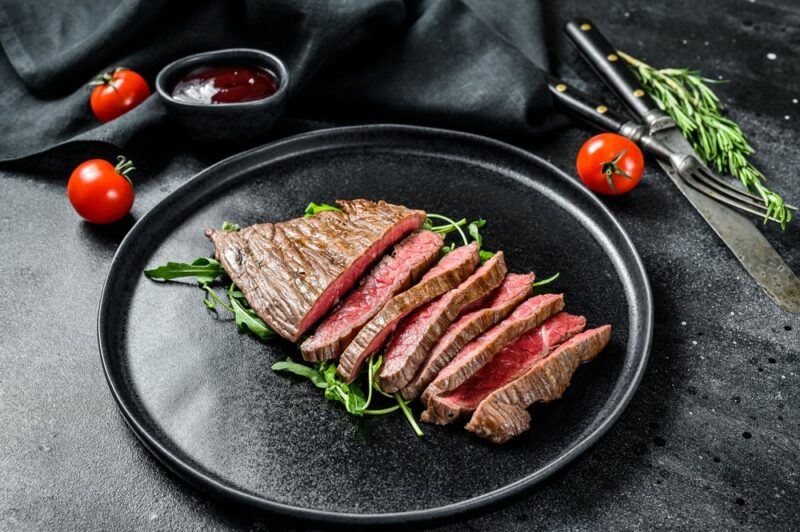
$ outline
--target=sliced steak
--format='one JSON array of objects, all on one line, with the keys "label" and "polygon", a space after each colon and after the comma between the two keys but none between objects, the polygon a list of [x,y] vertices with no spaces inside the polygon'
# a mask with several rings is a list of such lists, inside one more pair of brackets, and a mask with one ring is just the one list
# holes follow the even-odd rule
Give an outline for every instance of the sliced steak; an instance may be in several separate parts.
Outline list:
[{"label": "sliced steak", "polygon": [[537,363],[521,376],[493,392],[479,404],[466,428],[480,436],[497,443],[503,443],[529,429],[531,417],[526,408],[535,402],[545,402],[559,399],[568,386],[573,373],[581,363],[591,360],[606,346],[610,339],[611,325],[606,325],[582,333],[565,342],[550,355]]},{"label": "sliced steak", "polygon": [[436,395],[429,400],[426,416],[430,422],[445,424],[453,421],[464,414],[473,412],[481,401],[494,391],[514,380],[522,375],[535,364],[546,357],[560,344],[584,330],[586,322],[584,317],[561,312],[550,318],[541,325],[527,332],[498,352],[492,360],[452,392]]},{"label": "sliced steak", "polygon": [[409,400],[417,397],[464,346],[481,333],[503,320],[523,301],[530,296],[534,279],[534,273],[528,274],[508,274],[498,288],[486,297],[467,307],[464,312],[447,330],[434,347],[420,369],[408,385],[402,389],[400,393],[404,399]]},{"label": "sliced steak", "polygon": [[343,211],[324,211],[312,217],[294,219],[286,222],[257,224],[234,232],[206,229],[205,234],[215,244],[217,258],[257,314],[280,335],[292,341],[296,340],[354,286],[368,268],[390,247],[421,226],[426,217],[425,212],[385,203],[363,200],[337,201]]},{"label": "sliced steak", "polygon": [[352,382],[357,375],[361,365],[367,357],[381,347],[389,334],[394,330],[401,319],[419,307],[457,286],[473,272],[479,260],[477,243],[458,248],[448,254],[435,266],[424,275],[418,284],[392,298],[360,331],[342,354],[337,370],[346,382]]},{"label": "sliced steak", "polygon": [[468,343],[437,376],[423,393],[422,400],[427,404],[433,396],[454,390],[487,363],[504,347],[526,332],[544,322],[547,318],[564,308],[563,294],[546,294],[533,297],[519,305],[506,319]]},{"label": "sliced steak", "polygon": [[408,384],[435,344],[465,307],[484,297],[500,285],[507,272],[504,256],[501,251],[487,261],[465,281],[442,296],[418,309],[407,317],[399,324],[392,337],[383,356],[383,363],[379,377],[379,384],[382,390],[388,393],[395,393]]},{"label": "sliced steak", "polygon": [[364,325],[396,294],[406,289],[431,267],[438,257],[444,241],[442,235],[429,231],[420,231],[412,234],[395,246],[393,253],[384,257],[361,282],[316,329],[315,333],[301,344],[302,357],[307,361],[321,361],[338,357]]}]

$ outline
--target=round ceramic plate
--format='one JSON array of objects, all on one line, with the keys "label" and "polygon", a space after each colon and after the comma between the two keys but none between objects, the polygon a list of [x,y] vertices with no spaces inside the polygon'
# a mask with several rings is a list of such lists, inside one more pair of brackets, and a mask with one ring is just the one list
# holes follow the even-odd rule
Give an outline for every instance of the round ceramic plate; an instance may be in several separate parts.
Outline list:
[{"label": "round ceramic plate", "polygon": [[[110,389],[130,427],[152,453],[179,476],[207,492],[282,514],[331,522],[394,523],[448,517],[496,503],[543,480],[586,450],[613,424],[633,395],[646,365],[651,340],[653,309],[646,273],[631,241],[610,212],[575,180],[534,155],[490,139],[457,132],[402,126],[363,126],[320,131],[277,142],[231,157],[205,170],[163,200],[134,226],[115,255],[100,303],[98,329],[100,351]],[[211,314],[202,303],[203,293],[191,282],[160,283],[144,278],[142,270],[171,261],[186,261],[214,253],[202,230],[229,221],[243,225],[299,217],[309,202],[330,202],[338,198],[380,199],[451,216],[488,219],[483,232],[486,249],[504,249],[511,272],[535,271],[540,278],[561,272],[550,290],[566,292],[567,311],[587,316],[589,326],[610,323],[614,326],[611,344],[592,362],[579,368],[562,400],[532,407],[532,430],[504,445],[493,445],[465,431],[460,423],[444,427],[424,425],[425,438],[416,438],[401,414],[363,420],[347,415],[339,403],[329,402],[308,382],[270,371],[271,363],[298,353],[292,344],[282,341],[261,342],[237,331],[229,316]]]}]

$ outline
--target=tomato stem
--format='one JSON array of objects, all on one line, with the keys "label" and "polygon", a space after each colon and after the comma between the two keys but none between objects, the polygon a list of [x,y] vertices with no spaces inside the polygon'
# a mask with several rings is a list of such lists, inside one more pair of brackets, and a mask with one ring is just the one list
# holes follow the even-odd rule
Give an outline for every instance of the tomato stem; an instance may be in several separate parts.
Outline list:
[{"label": "tomato stem", "polygon": [[130,180],[128,173],[135,169],[134,163],[130,160],[121,155],[117,156],[118,163],[115,167],[115,172]]},{"label": "tomato stem", "polygon": [[627,151],[626,147],[612,158],[612,160],[601,164],[601,169],[606,178],[609,185],[612,190],[616,191],[616,189],[613,178],[614,175],[619,175],[629,180],[633,178],[623,170],[618,167],[618,163]]},{"label": "tomato stem", "polygon": [[107,85],[111,87],[117,93],[117,89],[113,82],[114,78],[112,77],[116,74],[121,71],[130,70],[125,67],[115,67],[112,71],[103,73],[95,77],[88,85],[90,87],[94,87],[102,85]]}]

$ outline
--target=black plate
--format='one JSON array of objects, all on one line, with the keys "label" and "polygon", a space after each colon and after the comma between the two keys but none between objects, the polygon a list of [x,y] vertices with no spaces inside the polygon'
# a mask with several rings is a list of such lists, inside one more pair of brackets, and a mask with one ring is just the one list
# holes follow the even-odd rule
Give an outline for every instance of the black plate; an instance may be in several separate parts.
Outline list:
[{"label": "black plate", "polygon": [[[495,503],[533,485],[565,466],[606,432],[628,403],[644,371],[651,341],[653,309],[645,269],[627,235],[606,208],[574,180],[538,157],[494,140],[457,132],[401,126],[364,126],[314,132],[264,146],[227,159],[202,172],[156,206],[133,227],[116,254],[103,292],[98,319],[99,346],[109,386],[129,425],[150,451],[182,478],[209,492],[289,515],[334,522],[395,523],[450,516]],[[201,232],[226,220],[246,224],[298,217],[309,202],[358,197],[378,199],[457,216],[490,220],[484,231],[486,246],[505,250],[511,271],[536,271],[541,278],[560,270],[554,289],[566,291],[567,309],[587,316],[590,325],[613,323],[612,343],[595,361],[580,368],[562,400],[533,408],[533,430],[503,446],[492,445],[455,426],[425,426],[425,439],[415,437],[400,414],[357,422],[308,383],[273,373],[269,365],[297,351],[282,340],[265,345],[238,331],[226,317],[217,319],[201,304],[202,293],[191,283],[158,283],[143,278],[142,269],[169,261],[210,255],[212,247]]]}]

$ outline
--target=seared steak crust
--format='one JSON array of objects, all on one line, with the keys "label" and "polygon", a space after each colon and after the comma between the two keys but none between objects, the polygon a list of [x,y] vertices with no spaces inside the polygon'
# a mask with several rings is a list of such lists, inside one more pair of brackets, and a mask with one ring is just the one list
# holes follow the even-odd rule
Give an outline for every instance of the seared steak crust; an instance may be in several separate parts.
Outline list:
[{"label": "seared steak crust", "polygon": [[526,408],[535,402],[545,402],[559,399],[568,386],[573,373],[581,363],[591,360],[606,346],[610,339],[611,325],[606,325],[582,333],[567,341],[548,357],[536,364],[522,376],[492,393],[480,403],[466,428],[480,436],[488,439],[495,443],[503,443],[529,429],[531,418]]},{"label": "seared steak crust", "polygon": [[424,212],[390,204],[365,200],[337,201],[343,212],[325,211],[312,217],[295,219],[284,222],[253,225],[232,233],[208,228],[205,233],[215,246],[217,258],[257,314],[280,335],[291,341],[295,341],[349,291],[368,268],[391,246],[422,225],[426,216]]},{"label": "seared steak crust", "polygon": [[[544,294],[530,299],[521,304],[501,323],[485,332],[466,345],[438,375],[423,393],[423,401],[427,404],[433,396],[453,390],[473,375],[488,362],[504,347],[529,330],[543,323],[547,318],[564,308],[563,294]],[[423,416],[423,421],[429,421]]]},{"label": "seared steak crust", "polygon": [[318,326],[313,336],[309,337],[301,346],[302,357],[307,361],[321,361],[338,357],[353,339],[363,325],[379,311],[391,297],[407,288],[429,269],[438,257],[444,241],[442,235],[429,231],[418,231],[409,236],[395,246],[392,254],[383,257],[380,261],[361,282]]},{"label": "seared steak crust", "polygon": [[524,300],[529,297],[534,279],[534,274],[508,274],[500,286],[487,297],[467,307],[464,312],[447,330],[434,346],[420,369],[408,385],[400,391],[402,397],[407,400],[415,399],[465,345],[480,334],[504,319]]},{"label": "seared steak crust", "polygon": [[341,356],[337,370],[344,380],[349,383],[355,379],[362,363],[367,357],[381,347],[389,334],[394,330],[401,319],[419,307],[457,286],[473,272],[479,260],[477,243],[458,248],[447,255],[435,266],[425,274],[418,284],[392,298],[359,332]]},{"label": "seared steak crust", "polygon": [[474,375],[457,388],[451,392],[434,396],[429,400],[426,417],[433,422],[441,424],[450,423],[462,415],[473,412],[481,401],[494,391],[519,377],[539,361],[545,358],[562,343],[584,330],[586,322],[585,317],[572,315],[565,312],[560,312],[550,318],[541,325],[529,331],[504,348],[488,363]]},{"label": "seared steak crust", "polygon": [[503,253],[500,251],[485,263],[465,281],[439,298],[422,307],[403,320],[395,331],[383,356],[383,364],[379,377],[379,384],[382,390],[388,393],[396,392],[409,383],[432,348],[453,321],[464,308],[488,294],[501,283],[507,271]]}]

